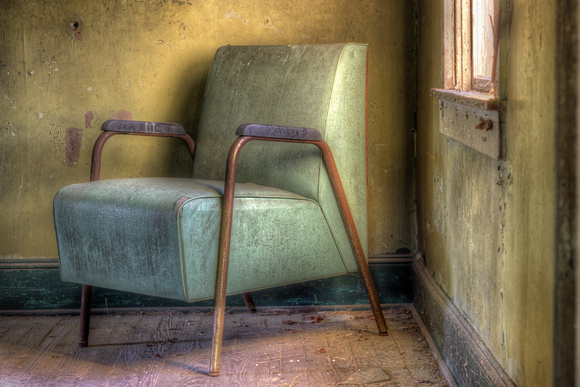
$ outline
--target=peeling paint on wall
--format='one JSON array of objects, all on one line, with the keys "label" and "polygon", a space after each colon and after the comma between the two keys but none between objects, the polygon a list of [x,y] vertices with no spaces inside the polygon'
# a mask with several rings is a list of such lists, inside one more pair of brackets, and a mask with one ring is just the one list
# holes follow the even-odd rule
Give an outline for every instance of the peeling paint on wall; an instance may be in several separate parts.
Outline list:
[{"label": "peeling paint on wall", "polygon": [[94,114],[90,111],[87,111],[85,114],[85,128],[92,128],[91,123],[94,118],[95,118]]},{"label": "peeling paint on wall", "polygon": [[81,147],[82,139],[82,130],[76,128],[70,127],[66,129],[65,140],[63,148],[63,161],[67,166],[72,167],[76,165],[79,160],[80,156]]},{"label": "peeling paint on wall", "polygon": [[122,109],[117,112],[113,114],[112,119],[121,120],[133,120],[132,113],[124,109]]},{"label": "peeling paint on wall", "polygon": [[77,39],[75,40],[82,41],[82,29],[81,22],[79,19],[75,19],[70,21],[71,35],[71,40],[73,40],[73,37]]}]

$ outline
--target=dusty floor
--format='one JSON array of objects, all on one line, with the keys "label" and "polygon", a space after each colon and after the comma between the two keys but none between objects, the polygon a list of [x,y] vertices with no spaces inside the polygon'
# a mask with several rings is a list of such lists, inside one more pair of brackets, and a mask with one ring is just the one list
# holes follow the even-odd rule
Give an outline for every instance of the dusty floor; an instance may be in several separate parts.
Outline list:
[{"label": "dusty floor", "polygon": [[383,386],[443,386],[447,385],[427,344],[409,310],[403,307],[385,309],[391,335],[384,337],[378,336],[371,311],[324,311],[307,313],[284,310],[261,311],[254,315],[246,313],[229,313],[226,317],[226,326],[220,377],[214,378],[207,376],[210,351],[212,323],[212,313],[188,312],[168,312],[149,314],[96,315],[92,317],[89,348],[77,347],[78,316],[0,317],[0,386],[66,386],[70,385],[105,386],[149,385],[170,386],[185,385],[204,386],[333,386],[344,384]]}]

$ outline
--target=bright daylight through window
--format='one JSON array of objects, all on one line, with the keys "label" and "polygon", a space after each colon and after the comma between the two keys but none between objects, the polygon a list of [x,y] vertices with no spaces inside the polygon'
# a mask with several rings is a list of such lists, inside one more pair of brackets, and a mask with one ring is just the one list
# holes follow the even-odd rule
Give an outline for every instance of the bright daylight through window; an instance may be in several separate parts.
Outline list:
[{"label": "bright daylight through window", "polygon": [[495,23],[495,11],[494,0],[445,0],[445,51],[446,83],[445,88],[452,88],[458,90],[473,90],[485,92],[489,92],[494,89],[496,63],[498,43],[498,27]]},{"label": "bright daylight through window", "polygon": [[491,86],[494,67],[493,63],[496,56],[494,52],[494,4],[493,0],[473,0],[472,5],[472,39],[473,55],[472,78],[472,88],[478,90],[487,91]]}]

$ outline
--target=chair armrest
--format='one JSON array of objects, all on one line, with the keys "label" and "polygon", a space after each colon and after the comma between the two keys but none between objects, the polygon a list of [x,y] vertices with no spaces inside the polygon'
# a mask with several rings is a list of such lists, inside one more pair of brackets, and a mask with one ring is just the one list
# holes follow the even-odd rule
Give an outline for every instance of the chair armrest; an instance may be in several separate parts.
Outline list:
[{"label": "chair armrest", "polygon": [[185,135],[186,131],[182,125],[171,123],[150,122],[142,121],[114,120],[106,120],[100,129],[105,132],[119,132],[141,134],[152,134],[175,135]]},{"label": "chair armrest", "polygon": [[100,179],[101,154],[105,143],[113,136],[118,135],[132,135],[162,137],[171,137],[179,139],[184,142],[187,146],[192,159],[195,151],[195,143],[191,137],[187,134],[183,126],[178,124],[139,121],[117,120],[106,120],[100,129],[103,131],[97,139],[93,147],[93,152],[91,166],[91,174],[90,181],[96,181]]},{"label": "chair armrest", "polygon": [[269,125],[257,124],[243,124],[238,127],[235,135],[242,136],[247,136],[268,138],[292,140],[305,141],[322,141],[322,135],[318,130],[310,128]]}]

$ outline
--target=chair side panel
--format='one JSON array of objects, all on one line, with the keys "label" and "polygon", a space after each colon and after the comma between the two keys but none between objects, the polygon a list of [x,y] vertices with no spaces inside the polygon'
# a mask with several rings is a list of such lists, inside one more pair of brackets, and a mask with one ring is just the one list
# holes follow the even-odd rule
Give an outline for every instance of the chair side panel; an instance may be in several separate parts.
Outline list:
[{"label": "chair side panel", "polygon": [[[235,198],[228,282],[228,294],[252,291],[346,273],[346,270],[324,217],[318,204],[311,200],[303,200],[268,198]],[[207,198],[188,201],[182,205],[179,218],[183,272],[187,300],[192,301],[213,297],[215,290],[221,200],[217,198]]]},{"label": "chair side panel", "polygon": [[[367,217],[367,182],[366,159],[366,92],[367,46],[360,44],[349,44],[344,50],[338,64],[331,102],[329,108],[324,138],[332,150],[347,198],[365,254],[367,256],[368,244]],[[342,256],[346,267],[350,271],[358,270],[354,256],[326,170],[321,169],[319,201]]]}]

